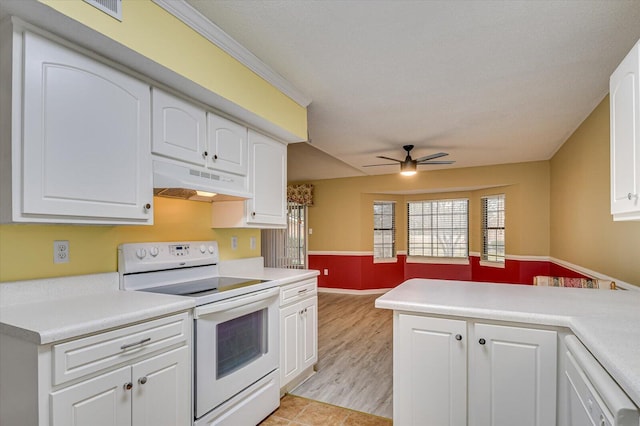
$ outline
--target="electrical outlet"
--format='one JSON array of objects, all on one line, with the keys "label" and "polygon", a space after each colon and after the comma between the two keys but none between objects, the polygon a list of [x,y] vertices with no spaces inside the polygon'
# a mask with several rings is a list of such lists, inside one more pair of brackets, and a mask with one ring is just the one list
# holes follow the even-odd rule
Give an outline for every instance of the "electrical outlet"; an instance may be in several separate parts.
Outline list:
[{"label": "electrical outlet", "polygon": [[251,250],[255,250],[256,248],[256,237],[250,237],[250,248]]},{"label": "electrical outlet", "polygon": [[232,236],[231,239],[231,248],[232,250],[236,250],[238,246],[238,237],[236,236]]},{"label": "electrical outlet", "polygon": [[55,240],[53,246],[53,263],[68,263],[70,259],[69,246],[69,240]]},{"label": "electrical outlet", "polygon": [[328,269],[324,269],[324,275],[329,275],[329,270]]},{"label": "electrical outlet", "polygon": [[308,228],[308,234],[311,235],[313,234],[313,230],[312,228]]}]

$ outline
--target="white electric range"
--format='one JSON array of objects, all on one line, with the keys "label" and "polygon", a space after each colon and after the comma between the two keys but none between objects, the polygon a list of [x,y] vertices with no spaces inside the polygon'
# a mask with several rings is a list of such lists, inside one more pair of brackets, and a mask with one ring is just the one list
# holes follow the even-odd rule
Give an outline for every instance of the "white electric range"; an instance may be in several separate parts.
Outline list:
[{"label": "white electric range", "polygon": [[[280,290],[275,281],[225,277],[219,276],[219,254],[217,241],[192,241],[185,242],[132,243],[119,245],[118,267],[122,290],[154,292],[194,298],[196,302],[194,313],[194,373],[193,377],[194,425],[208,425],[220,418],[231,424],[256,424],[279,406],[278,338],[279,330],[278,299]],[[233,409],[244,405],[251,401],[251,410]]]}]

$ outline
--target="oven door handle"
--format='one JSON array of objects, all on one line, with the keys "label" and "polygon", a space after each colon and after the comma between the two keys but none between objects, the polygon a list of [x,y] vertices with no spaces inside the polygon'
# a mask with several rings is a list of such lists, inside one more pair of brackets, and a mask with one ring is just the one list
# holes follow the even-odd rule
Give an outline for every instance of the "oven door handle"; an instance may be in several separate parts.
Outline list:
[{"label": "oven door handle", "polygon": [[278,296],[281,288],[277,287],[272,288],[260,291],[243,296],[239,296],[226,301],[217,302],[197,307],[195,308],[194,319],[198,319],[202,316],[217,312],[226,311],[239,307]]}]

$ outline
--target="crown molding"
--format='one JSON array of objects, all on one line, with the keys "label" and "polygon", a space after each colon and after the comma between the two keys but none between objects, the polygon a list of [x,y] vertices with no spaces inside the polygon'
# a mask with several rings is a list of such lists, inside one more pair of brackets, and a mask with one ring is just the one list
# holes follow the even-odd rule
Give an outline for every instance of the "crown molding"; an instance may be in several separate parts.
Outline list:
[{"label": "crown molding", "polygon": [[230,55],[301,106],[306,108],[312,100],[296,88],[287,80],[263,62],[256,56],[230,36],[214,23],[194,8],[184,0],[151,0],[157,5],[180,20],[195,31]]}]

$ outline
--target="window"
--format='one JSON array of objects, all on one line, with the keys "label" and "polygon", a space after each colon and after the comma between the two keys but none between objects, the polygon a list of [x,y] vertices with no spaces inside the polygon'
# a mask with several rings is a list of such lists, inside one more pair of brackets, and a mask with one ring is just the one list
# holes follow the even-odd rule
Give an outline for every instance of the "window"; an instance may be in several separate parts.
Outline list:
[{"label": "window", "polygon": [[481,255],[483,261],[498,262],[504,263],[505,259],[505,194],[485,197],[482,198],[482,251]]},{"label": "window", "polygon": [[468,200],[463,199],[455,200],[441,200],[408,202],[408,256],[440,257],[445,258],[468,258]]},{"label": "window", "polygon": [[395,202],[387,201],[374,201],[373,211],[374,213],[374,240],[373,247],[374,259],[388,259],[395,258]]}]

